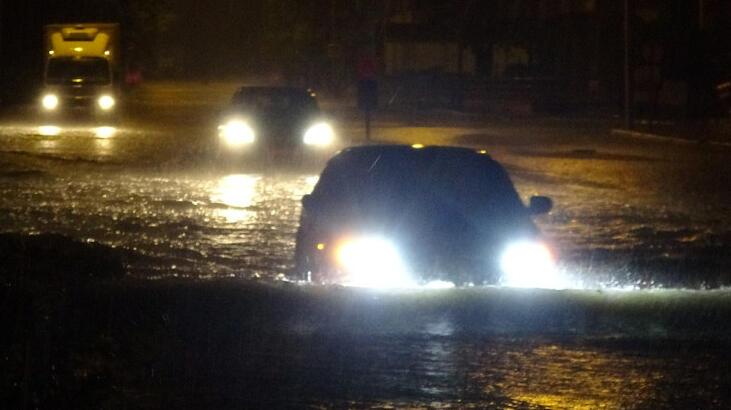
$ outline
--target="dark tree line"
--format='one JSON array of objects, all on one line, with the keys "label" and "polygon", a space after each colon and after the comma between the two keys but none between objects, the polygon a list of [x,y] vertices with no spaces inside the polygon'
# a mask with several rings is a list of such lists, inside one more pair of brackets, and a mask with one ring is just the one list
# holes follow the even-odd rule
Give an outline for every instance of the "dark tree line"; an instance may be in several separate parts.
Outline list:
[{"label": "dark tree line", "polygon": [[[379,53],[388,33],[388,27],[400,13],[407,13],[426,35],[458,42],[461,49],[475,56],[477,76],[493,77],[495,46],[518,46],[528,51],[530,65],[544,73],[578,84],[595,82],[616,93],[622,81],[622,2],[611,0],[576,1],[502,0],[271,0],[248,1],[234,0],[36,0],[14,1],[5,0],[0,3],[0,70],[5,93],[14,93],[39,79],[42,68],[42,25],[54,22],[91,21],[116,21],[122,24],[124,57],[127,64],[139,66],[148,78],[192,78],[196,79],[241,78],[250,75],[272,75],[289,81],[339,88],[353,81],[356,61],[363,52]],[[647,46],[655,44],[663,50],[658,66],[664,79],[684,81],[693,86],[708,88],[708,80],[723,77],[724,67],[729,67],[730,9],[729,0],[633,0],[634,62],[639,65],[645,64]],[[705,7],[703,24],[697,20],[699,3]]]}]

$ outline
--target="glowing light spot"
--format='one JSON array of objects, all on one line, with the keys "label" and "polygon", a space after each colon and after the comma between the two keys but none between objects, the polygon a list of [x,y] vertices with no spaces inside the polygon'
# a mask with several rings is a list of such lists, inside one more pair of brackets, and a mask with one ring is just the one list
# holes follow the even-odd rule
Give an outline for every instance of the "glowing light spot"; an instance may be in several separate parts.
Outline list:
[{"label": "glowing light spot", "polygon": [[59,104],[59,100],[57,96],[53,94],[48,94],[43,97],[41,101],[43,108],[49,111],[53,111],[57,108]]},{"label": "glowing light spot", "polygon": [[234,119],[219,127],[219,136],[225,141],[227,145],[233,148],[238,148],[253,143],[256,137],[254,131],[245,121]]},{"label": "glowing light spot", "polygon": [[54,50],[50,50],[49,49],[48,54],[52,56],[53,54],[54,56],[55,52]]},{"label": "glowing light spot", "polygon": [[407,271],[395,246],[389,241],[375,237],[364,237],[344,241],[337,249],[337,259],[338,263],[345,273],[346,277],[343,284],[349,286],[384,289],[405,288],[413,288],[416,284]]},{"label": "glowing light spot", "polygon": [[211,202],[221,204],[229,208],[216,210],[216,214],[224,218],[230,223],[235,223],[247,221],[253,216],[253,212],[247,208],[253,204],[256,194],[256,189],[260,176],[237,174],[222,177],[218,182],[210,196]]},{"label": "glowing light spot", "polygon": [[477,151],[477,153],[483,155],[487,155],[487,150],[483,150],[485,149]]},{"label": "glowing light spot", "polygon": [[326,123],[319,123],[310,127],[306,132],[303,140],[304,144],[314,146],[318,146],[322,147],[330,145],[334,141],[335,135],[334,131],[330,125]]},{"label": "glowing light spot", "polygon": [[114,106],[116,102],[114,98],[112,96],[108,95],[103,95],[98,99],[97,103],[102,110],[107,111],[114,107]]},{"label": "glowing light spot", "polygon": [[319,243],[316,245],[316,249],[321,251],[325,249],[325,247],[326,247],[324,243]]},{"label": "glowing light spot", "polygon": [[410,146],[414,149],[420,149],[424,148],[424,145],[419,143],[415,143],[417,144],[413,144]]},{"label": "glowing light spot", "polygon": [[83,48],[81,47],[76,47],[73,49],[75,52],[79,52],[79,53],[83,51]]},{"label": "glowing light spot", "polygon": [[423,286],[425,287],[423,288],[430,289],[450,289],[455,287],[455,283],[447,281],[436,280],[434,281],[429,282]]},{"label": "glowing light spot", "polygon": [[43,136],[56,136],[60,135],[61,131],[61,128],[57,126],[47,125],[43,125],[45,126],[40,126],[38,130],[39,134]]},{"label": "glowing light spot", "polygon": [[106,139],[111,138],[116,134],[117,130],[115,127],[107,126],[101,126],[103,127],[98,127],[94,129],[95,136],[98,138],[102,139]]},{"label": "glowing light spot", "polygon": [[510,287],[525,288],[567,289],[570,285],[564,276],[556,269],[553,256],[547,246],[539,242],[521,241],[509,245],[504,252],[501,259],[501,268],[503,272],[502,285]]}]

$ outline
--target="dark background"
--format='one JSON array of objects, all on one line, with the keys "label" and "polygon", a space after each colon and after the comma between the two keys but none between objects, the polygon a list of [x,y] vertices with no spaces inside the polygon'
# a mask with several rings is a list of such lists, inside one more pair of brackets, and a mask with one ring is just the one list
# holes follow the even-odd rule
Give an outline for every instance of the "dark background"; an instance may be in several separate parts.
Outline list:
[{"label": "dark background", "polygon": [[[33,97],[43,72],[42,25],[63,22],[102,21],[121,22],[125,67],[140,67],[147,79],[193,79],[198,80],[239,79],[255,75],[266,75],[287,81],[340,91],[357,81],[357,63],[362,54],[372,54],[384,67],[384,45],[388,42],[454,42],[461,49],[457,74],[472,79],[502,80],[517,75],[550,78],[578,102],[595,101],[615,109],[621,106],[623,85],[623,2],[614,0],[557,0],[521,1],[353,0],[267,0],[257,1],[211,0],[203,2],[192,0],[0,0],[0,96],[5,103]],[[715,84],[731,77],[731,0],[631,0],[633,78],[649,101],[663,98],[658,91],[665,82],[683,90],[684,113],[710,115]],[[526,52],[530,61],[523,66],[495,73],[495,48],[518,47]],[[462,52],[474,55],[474,70],[462,72]]]}]

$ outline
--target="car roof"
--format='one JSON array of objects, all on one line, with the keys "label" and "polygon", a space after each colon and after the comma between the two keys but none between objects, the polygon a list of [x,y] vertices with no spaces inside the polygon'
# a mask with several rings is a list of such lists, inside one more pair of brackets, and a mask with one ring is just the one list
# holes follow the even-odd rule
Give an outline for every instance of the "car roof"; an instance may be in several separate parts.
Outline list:
[{"label": "car roof", "polygon": [[497,164],[487,153],[487,151],[463,147],[447,146],[423,146],[420,144],[409,145],[401,144],[378,144],[376,145],[366,145],[346,148],[330,160],[332,161],[341,161],[356,157],[365,158],[381,155],[402,155],[405,157],[430,157],[477,158],[483,158]]},{"label": "car roof", "polygon": [[501,181],[501,185],[513,187],[504,168],[484,151],[461,147],[445,146],[427,146],[391,144],[387,145],[369,145],[346,148],[329,160],[322,173],[318,183],[313,192],[318,194],[324,190],[331,190],[333,185],[347,185],[351,179],[358,180],[365,174],[373,175],[370,170],[378,170],[380,178],[405,179],[413,181],[446,181],[458,174],[468,175],[475,172],[485,178],[491,177]]},{"label": "car roof", "polygon": [[246,93],[269,94],[309,94],[309,96],[314,97],[315,93],[310,89],[297,87],[285,86],[242,86],[237,89],[236,93]]},{"label": "car roof", "polygon": [[[506,170],[483,150],[448,146],[368,145],[348,148],[342,151],[329,161],[312,192],[313,196],[328,198],[333,203],[357,203],[360,210],[369,209],[371,205],[382,211],[395,201],[414,200],[418,201],[439,199],[443,203],[458,203],[473,204],[477,201],[485,205],[483,211],[499,209],[524,211],[524,207]],[[463,205],[453,205],[458,208]]]}]

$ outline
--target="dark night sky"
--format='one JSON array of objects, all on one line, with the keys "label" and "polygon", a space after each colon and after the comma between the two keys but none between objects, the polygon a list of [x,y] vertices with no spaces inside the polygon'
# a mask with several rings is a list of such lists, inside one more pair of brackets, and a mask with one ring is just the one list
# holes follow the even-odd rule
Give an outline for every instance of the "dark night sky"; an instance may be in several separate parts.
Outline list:
[{"label": "dark night sky", "polygon": [[91,19],[100,20],[117,21],[122,13],[116,1],[77,0],[73,1],[53,0],[0,0],[0,57],[2,61],[0,65],[4,89],[4,94],[13,94],[15,87],[22,89],[38,82],[42,68],[43,55],[42,50],[42,25],[54,22],[82,21]]},{"label": "dark night sky", "polygon": [[[23,89],[38,82],[42,68],[42,25],[50,23],[86,21],[116,21],[121,23],[126,58],[144,66],[148,73],[164,77],[186,76],[213,77],[257,71],[285,70],[316,71],[329,65],[326,50],[329,42],[340,41],[347,54],[343,61],[352,58],[365,15],[389,3],[384,0],[339,1],[321,0],[271,0],[263,1],[209,0],[0,0],[0,70],[4,93],[13,93],[12,87]],[[551,67],[562,66],[563,75],[579,78],[604,70],[603,78],[621,78],[621,8],[617,0],[596,0],[597,13],[589,20],[580,16],[544,24],[540,35],[531,20],[511,20],[507,8],[503,14],[487,13],[493,5],[505,2],[473,2],[473,27],[463,30],[470,35],[465,41],[472,46],[504,41],[507,35],[528,43],[537,61],[546,61]],[[638,7],[660,8],[660,23],[651,23],[637,29],[637,38],[643,41],[655,38],[667,48],[671,67],[665,71],[681,77],[701,58],[716,58],[728,52],[731,33],[731,0],[706,0],[708,20],[713,29],[705,40],[708,56],[698,56],[692,28],[696,21],[696,0],[636,0]],[[450,21],[445,3],[458,9],[469,3],[462,0],[447,3],[435,0],[417,0],[414,4],[437,16],[428,26]],[[357,11],[355,4],[365,5]]]}]

